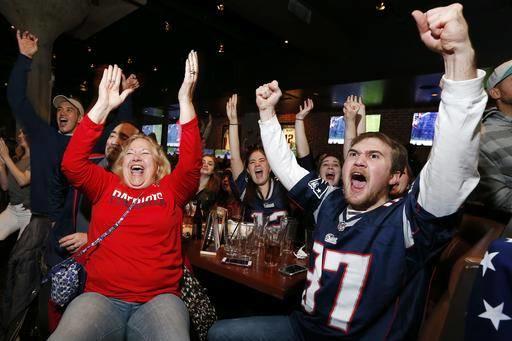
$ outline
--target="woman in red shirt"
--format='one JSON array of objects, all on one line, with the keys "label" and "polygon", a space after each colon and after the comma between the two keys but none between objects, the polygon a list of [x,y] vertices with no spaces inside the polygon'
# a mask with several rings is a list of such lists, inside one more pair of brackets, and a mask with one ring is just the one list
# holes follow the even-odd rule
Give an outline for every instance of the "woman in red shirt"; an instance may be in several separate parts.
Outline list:
[{"label": "woman in red shirt", "polygon": [[130,138],[115,164],[111,173],[89,161],[88,156],[100,135],[109,112],[121,104],[128,94],[129,89],[119,93],[121,70],[116,66],[110,66],[104,73],[99,89],[98,101],[76,130],[63,157],[62,168],[70,183],[84,192],[93,204],[91,221],[88,233],[88,240],[93,241],[118,221],[132,202],[136,203],[118,228],[87,255],[86,263],[87,277],[85,291],[70,303],[50,340],[134,339],[175,340],[189,340],[189,322],[188,311],[180,298],[179,281],[182,276],[181,235],[182,210],[197,189],[201,164],[201,148],[199,130],[192,100],[197,78],[197,54],[193,51],[189,54],[186,64],[185,77],[178,95],[180,106],[180,122],[182,129],[179,163],[171,174],[168,162],[162,149],[148,137],[139,134]]}]

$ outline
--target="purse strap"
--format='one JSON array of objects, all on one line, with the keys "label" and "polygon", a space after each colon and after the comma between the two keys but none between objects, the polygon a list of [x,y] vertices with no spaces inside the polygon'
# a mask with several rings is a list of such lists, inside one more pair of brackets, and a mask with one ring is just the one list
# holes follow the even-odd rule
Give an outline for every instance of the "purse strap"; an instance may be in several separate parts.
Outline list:
[{"label": "purse strap", "polygon": [[139,200],[138,199],[146,192],[142,192],[136,199],[134,199],[126,211],[122,215],[114,225],[113,225],[93,242],[85,248],[75,255],[72,255],[64,260],[53,266],[44,277],[42,281],[42,284],[46,283],[49,279],[50,275],[54,269],[58,268],[59,266],[70,262],[76,258],[78,258],[82,256],[89,250],[93,247],[97,245],[102,241],[109,235],[119,227],[119,226],[131,210]]},{"label": "purse strap", "polygon": [[102,234],[94,241],[85,248],[75,255],[70,256],[68,259],[71,258],[78,258],[82,256],[87,253],[87,251],[99,244],[101,242],[108,236],[117,229],[122,222],[134,206],[143,193],[141,193],[141,195],[132,201],[132,202],[128,208],[118,220],[118,221]]}]

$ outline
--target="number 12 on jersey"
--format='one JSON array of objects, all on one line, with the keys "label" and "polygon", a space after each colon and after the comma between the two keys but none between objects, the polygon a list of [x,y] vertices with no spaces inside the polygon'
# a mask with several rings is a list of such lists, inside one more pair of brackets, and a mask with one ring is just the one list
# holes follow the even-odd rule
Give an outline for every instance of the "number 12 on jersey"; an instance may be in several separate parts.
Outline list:
[{"label": "number 12 on jersey", "polygon": [[[323,272],[331,272],[336,273],[340,271],[340,265],[344,264],[344,269],[341,275],[339,282],[335,283],[337,287],[336,296],[329,301],[334,303],[330,310],[327,322],[328,326],[345,331],[346,332],[354,314],[365,284],[372,257],[370,254],[359,254],[328,249],[324,249],[324,247],[321,243],[315,242],[313,246],[314,260],[314,267],[313,271],[308,271],[307,280],[310,283],[303,293],[302,305],[306,312],[312,313],[316,310],[315,301],[317,292],[326,284],[321,281]],[[334,285],[332,282],[328,285]]]}]

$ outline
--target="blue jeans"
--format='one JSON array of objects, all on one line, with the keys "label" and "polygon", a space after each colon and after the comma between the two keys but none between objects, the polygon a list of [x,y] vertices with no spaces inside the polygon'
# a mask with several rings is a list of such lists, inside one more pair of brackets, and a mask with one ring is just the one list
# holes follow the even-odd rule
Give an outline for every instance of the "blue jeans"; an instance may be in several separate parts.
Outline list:
[{"label": "blue jeans", "polygon": [[255,317],[241,318],[217,321],[210,329],[208,333],[208,341],[233,341],[237,340],[242,341],[273,341],[277,340],[282,341],[290,341],[303,340],[300,331],[295,331],[290,320],[290,316],[257,316]]},{"label": "blue jeans", "polygon": [[80,295],[69,304],[55,332],[50,336],[49,340],[135,340],[189,340],[189,315],[186,307],[179,297],[169,294],[162,294],[143,304],[137,303],[132,303],[106,297],[97,293],[89,292]]}]

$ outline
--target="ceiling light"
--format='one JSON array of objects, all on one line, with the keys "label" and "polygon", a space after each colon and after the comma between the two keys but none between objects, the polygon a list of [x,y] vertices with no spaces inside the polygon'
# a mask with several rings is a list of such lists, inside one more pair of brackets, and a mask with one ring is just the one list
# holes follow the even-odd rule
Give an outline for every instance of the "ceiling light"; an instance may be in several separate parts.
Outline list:
[{"label": "ceiling light", "polygon": [[158,72],[158,65],[157,67],[156,65],[152,67],[152,71],[156,72],[157,70]]},{"label": "ceiling light", "polygon": [[85,92],[87,92],[88,88],[87,87],[87,81],[82,81],[82,83],[80,85],[80,91]]},{"label": "ceiling light", "polygon": [[219,44],[217,48],[217,53],[222,54],[224,53],[224,45],[223,43],[219,43]]},{"label": "ceiling light", "polygon": [[382,1],[377,5],[375,6],[377,7],[375,7],[377,11],[384,11],[386,9],[386,5],[385,5],[384,1]]},{"label": "ceiling light", "polygon": [[163,28],[165,32],[170,32],[171,30],[171,26],[169,22],[168,21],[164,21],[163,24]]},{"label": "ceiling light", "polygon": [[224,12],[224,4],[222,0],[218,0],[220,1],[217,1],[217,7],[216,5],[217,13],[217,14],[222,15]]}]

